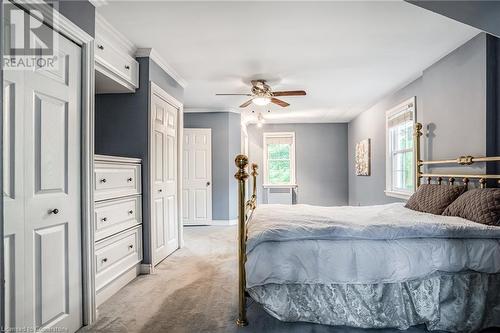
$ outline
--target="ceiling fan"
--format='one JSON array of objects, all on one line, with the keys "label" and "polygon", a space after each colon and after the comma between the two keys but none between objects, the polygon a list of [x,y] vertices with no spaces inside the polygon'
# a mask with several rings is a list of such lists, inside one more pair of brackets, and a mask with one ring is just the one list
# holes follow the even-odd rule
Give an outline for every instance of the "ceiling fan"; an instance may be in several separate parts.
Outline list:
[{"label": "ceiling fan", "polygon": [[248,96],[252,98],[239,106],[242,108],[244,108],[248,106],[252,103],[259,106],[264,106],[273,103],[278,105],[282,107],[288,107],[290,104],[280,99],[276,98],[282,96],[302,96],[306,95],[306,92],[302,90],[288,91],[281,91],[273,92],[270,86],[266,82],[266,80],[252,80],[251,82],[252,86],[251,93],[245,94],[215,94],[218,96]]}]

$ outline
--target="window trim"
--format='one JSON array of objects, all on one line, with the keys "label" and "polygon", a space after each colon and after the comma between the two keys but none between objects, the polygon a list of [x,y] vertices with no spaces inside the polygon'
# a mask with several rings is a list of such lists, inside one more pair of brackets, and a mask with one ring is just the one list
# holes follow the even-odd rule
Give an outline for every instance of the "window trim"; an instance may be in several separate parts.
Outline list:
[{"label": "window trim", "polygon": [[[408,109],[412,109],[413,115],[413,122],[415,125],[417,115],[416,96],[414,96],[401,103],[387,111],[385,115],[385,129],[386,151],[386,167],[386,176],[385,195],[401,199],[408,199],[415,191],[414,187],[411,191],[403,191],[394,189],[392,183],[393,178],[392,165],[393,164],[392,153],[390,149],[391,141],[389,137],[389,126],[388,122],[390,118],[396,114]],[[413,158],[412,169],[413,178],[415,176],[415,158]],[[413,188],[415,183],[413,182]]]},{"label": "window trim", "polygon": [[[295,132],[264,132],[263,135],[263,187],[296,187],[296,161],[295,157],[296,153],[295,138]],[[270,184],[268,180],[268,161],[267,154],[268,156],[267,148],[267,144],[268,138],[274,138],[277,137],[292,137],[292,146],[290,151],[291,175],[290,183],[286,184]]]}]

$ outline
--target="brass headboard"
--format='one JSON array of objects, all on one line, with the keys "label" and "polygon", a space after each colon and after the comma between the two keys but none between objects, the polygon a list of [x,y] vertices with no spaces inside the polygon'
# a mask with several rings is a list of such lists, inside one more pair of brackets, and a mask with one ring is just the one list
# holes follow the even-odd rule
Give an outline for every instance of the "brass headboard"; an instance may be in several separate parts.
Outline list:
[{"label": "brass headboard", "polygon": [[427,165],[439,165],[452,164],[460,166],[467,166],[481,162],[500,162],[500,156],[488,157],[475,157],[467,155],[459,157],[455,159],[441,160],[433,160],[425,161],[421,159],[421,149],[422,123],[416,123],[414,127],[414,155],[415,175],[414,179],[415,185],[415,189],[421,185],[423,179],[427,180],[427,183],[431,183],[433,179],[439,184],[442,184],[444,180],[449,184],[453,185],[455,182],[460,181],[467,186],[471,180],[477,180],[481,188],[485,188],[487,184],[487,180],[496,180],[500,185],[500,174],[453,174],[433,173],[423,172],[422,168]]}]

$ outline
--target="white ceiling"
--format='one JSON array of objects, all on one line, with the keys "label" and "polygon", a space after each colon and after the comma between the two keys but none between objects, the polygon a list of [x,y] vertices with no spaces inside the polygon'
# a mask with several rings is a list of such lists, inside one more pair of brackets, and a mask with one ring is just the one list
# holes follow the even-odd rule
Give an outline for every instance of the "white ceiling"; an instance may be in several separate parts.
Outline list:
[{"label": "white ceiling", "polygon": [[262,78],[268,80],[274,90],[305,89],[309,95],[302,97],[282,98],[292,105],[286,109],[271,105],[271,112],[249,106],[246,111],[263,111],[267,122],[325,122],[348,121],[371,106],[384,96],[403,86],[419,76],[424,69],[477,34],[478,30],[402,1],[288,2],[251,1],[200,2],[144,1],[110,1],[96,10],[139,48],[152,47],[188,82],[185,91],[185,108],[212,110],[236,109],[247,98],[243,97],[217,97],[214,93],[249,93],[251,79]]}]

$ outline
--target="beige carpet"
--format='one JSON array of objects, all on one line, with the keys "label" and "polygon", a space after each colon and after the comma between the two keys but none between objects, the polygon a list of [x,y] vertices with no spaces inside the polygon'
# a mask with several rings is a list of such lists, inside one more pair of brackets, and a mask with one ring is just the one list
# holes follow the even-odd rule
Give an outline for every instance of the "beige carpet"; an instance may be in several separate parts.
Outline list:
[{"label": "beige carpet", "polygon": [[[97,332],[142,332],[146,333],[165,332],[193,333],[204,332],[327,332],[349,333],[386,332],[401,332],[396,330],[368,330],[318,325],[303,323],[283,323],[266,314],[259,305],[254,303],[249,308],[248,317],[251,325],[239,330],[234,323],[237,315],[236,234],[236,227],[185,227],[185,246],[158,265],[155,274],[140,276],[112,297],[99,308],[98,321],[91,327],[82,329],[82,331]],[[422,329],[413,328],[404,332],[426,332]]]}]

